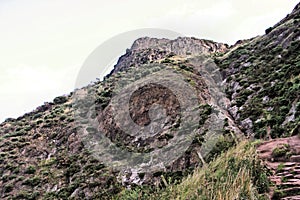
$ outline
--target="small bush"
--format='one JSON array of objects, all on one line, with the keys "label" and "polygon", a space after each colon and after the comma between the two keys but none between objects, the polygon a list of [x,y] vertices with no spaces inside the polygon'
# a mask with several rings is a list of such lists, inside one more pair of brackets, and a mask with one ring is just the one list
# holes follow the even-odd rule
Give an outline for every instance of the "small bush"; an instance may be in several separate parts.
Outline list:
[{"label": "small bush", "polygon": [[284,164],[282,163],[280,163],[277,168],[278,173],[279,172],[283,170],[284,166]]},{"label": "small bush", "polygon": [[35,167],[31,165],[23,172],[26,174],[34,174],[36,171]]},{"label": "small bush", "polygon": [[59,97],[54,98],[53,102],[56,104],[61,104],[67,102],[68,98],[67,100],[67,97],[63,96],[59,96]]},{"label": "small bush", "polygon": [[38,185],[41,181],[42,180],[38,177],[37,176],[30,178],[26,179],[23,183],[23,185],[28,185],[33,187]]},{"label": "small bush", "polygon": [[13,189],[13,185],[11,184],[7,184],[9,185],[5,185],[3,188],[3,192],[5,193],[8,193],[12,191]]},{"label": "small bush", "polygon": [[289,151],[290,151],[289,146],[290,145],[286,144],[285,145],[278,147],[274,148],[272,152],[272,156],[275,158],[282,157],[286,156]]}]

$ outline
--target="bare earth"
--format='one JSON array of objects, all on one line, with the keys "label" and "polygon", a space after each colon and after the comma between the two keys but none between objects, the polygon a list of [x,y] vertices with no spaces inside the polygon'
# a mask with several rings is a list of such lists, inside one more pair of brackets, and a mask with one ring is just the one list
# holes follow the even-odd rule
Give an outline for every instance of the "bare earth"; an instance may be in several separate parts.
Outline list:
[{"label": "bare earth", "polygon": [[[275,139],[268,141],[262,143],[257,149],[259,156],[264,162],[267,167],[272,173],[270,177],[271,182],[275,184],[271,186],[270,195],[270,199],[296,200],[300,200],[300,140],[299,136],[294,136],[292,137]],[[275,156],[273,152],[275,148],[287,148],[287,153],[282,156]]]}]

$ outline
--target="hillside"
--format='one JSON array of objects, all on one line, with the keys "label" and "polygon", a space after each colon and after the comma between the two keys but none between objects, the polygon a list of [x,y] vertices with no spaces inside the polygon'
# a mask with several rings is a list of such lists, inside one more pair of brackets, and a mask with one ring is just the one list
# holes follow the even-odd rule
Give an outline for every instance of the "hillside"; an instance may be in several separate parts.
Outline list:
[{"label": "hillside", "polygon": [[[149,38],[148,37],[137,39],[126,53],[120,57],[113,71],[101,82],[97,82],[55,99],[16,119],[8,119],[0,125],[0,199],[177,199],[279,199],[300,194],[298,175],[288,177],[290,166],[294,172],[298,170],[298,160],[293,160],[300,152],[297,145],[291,143],[300,133],[300,4],[298,4],[293,11],[277,24],[267,29],[265,35],[238,42],[232,46],[207,40],[185,37],[178,38],[174,40]],[[286,140],[293,149],[286,158],[287,151],[277,157],[285,157],[277,162],[269,156],[275,151],[286,146],[277,146],[277,140]],[[288,183],[291,178],[296,184],[282,184],[279,180],[283,174]],[[231,194],[227,188],[233,189]]]}]

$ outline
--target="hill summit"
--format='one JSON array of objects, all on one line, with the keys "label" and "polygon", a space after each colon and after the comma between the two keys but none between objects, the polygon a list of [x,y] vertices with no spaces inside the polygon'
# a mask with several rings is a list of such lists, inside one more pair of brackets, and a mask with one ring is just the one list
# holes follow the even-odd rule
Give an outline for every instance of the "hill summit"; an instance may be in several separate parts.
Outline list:
[{"label": "hill summit", "polygon": [[120,57],[112,72],[105,79],[74,91],[67,95],[57,97],[51,102],[44,104],[16,119],[9,118],[0,124],[0,199],[248,199],[299,199],[300,191],[298,172],[299,146],[292,142],[299,140],[300,128],[300,3],[293,11],[277,24],[267,29],[265,35],[238,41],[234,46],[191,37],[181,37],[173,40],[144,37],[137,39],[126,53]]}]

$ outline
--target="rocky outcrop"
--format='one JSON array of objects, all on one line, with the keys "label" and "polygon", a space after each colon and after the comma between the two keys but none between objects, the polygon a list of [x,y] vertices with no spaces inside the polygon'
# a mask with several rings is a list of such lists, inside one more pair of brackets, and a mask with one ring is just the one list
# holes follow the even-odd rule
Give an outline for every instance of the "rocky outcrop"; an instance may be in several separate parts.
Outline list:
[{"label": "rocky outcrop", "polygon": [[153,62],[169,56],[175,55],[182,56],[192,56],[204,54],[221,53],[228,51],[228,44],[218,43],[208,40],[203,40],[192,37],[180,37],[173,40],[144,37],[136,40],[133,44],[131,48],[127,50],[126,54],[120,57],[117,63],[114,67],[113,73],[123,70],[131,66],[136,66]]},{"label": "rocky outcrop", "polygon": [[[182,177],[228,148],[238,141],[237,135],[245,135],[250,138],[273,139],[262,144],[258,149],[260,156],[274,174],[270,177],[276,186],[271,191],[272,198],[299,199],[299,180],[300,158],[299,154],[300,108],[299,100],[300,82],[300,37],[300,19],[299,14],[300,6],[298,5],[293,12],[279,23],[267,31],[266,35],[238,42],[232,47],[207,40],[185,37],[181,37],[174,40],[149,38],[139,38],[119,60],[111,74],[106,77],[103,82],[97,82],[68,95],[55,98],[54,102],[46,103],[35,110],[16,119],[8,119],[0,125],[0,199],[110,199],[116,194],[121,192],[125,186],[144,184],[163,187],[169,184],[166,180],[180,181]],[[180,158],[152,173],[140,173],[131,169],[125,170],[121,173],[113,166],[105,165],[102,159],[97,159],[92,150],[86,148],[82,135],[99,139],[99,131],[118,147],[123,147],[130,152],[148,152],[155,148],[160,148],[172,141],[174,131],[182,123],[188,123],[195,118],[182,119],[178,113],[182,104],[176,101],[176,95],[160,85],[150,84],[146,87],[137,89],[129,101],[129,116],[135,123],[146,127],[152,118],[164,129],[157,131],[149,125],[149,132],[154,134],[147,139],[132,136],[121,129],[113,118],[114,112],[110,104],[117,86],[134,81],[144,75],[159,74],[155,68],[147,69],[137,74],[138,66],[151,66],[151,63],[162,64],[178,74],[195,89],[195,97],[182,90],[186,100],[197,99],[197,103],[192,105],[199,110],[201,118],[197,120],[196,132],[189,146]],[[198,150],[208,138],[204,137],[206,132],[223,135],[222,139],[214,144],[206,160]],[[205,67],[196,63],[201,54],[214,59],[210,66],[217,64],[221,71],[210,68],[203,73],[198,72]],[[205,125],[206,120],[212,122],[225,121],[220,131]],[[94,94],[92,101],[75,100],[75,93],[83,97],[87,94]],[[219,88],[226,86],[226,99],[221,101]],[[80,105],[92,108],[84,112],[77,112]],[[108,145],[105,149],[115,153],[115,149]],[[89,121],[98,122],[96,127],[90,126]],[[214,79],[218,80],[214,87],[209,88]],[[165,108],[166,112],[158,112],[157,108]],[[171,151],[175,154],[181,146]],[[221,104],[227,109],[218,109]],[[139,96],[143,96],[145,101],[139,100]],[[124,91],[122,87],[116,91]],[[165,121],[159,119],[166,116]],[[77,116],[82,120],[79,124]],[[96,144],[91,139],[91,145]],[[127,124],[126,120],[119,121]],[[120,108],[120,112],[126,111]]]}]

